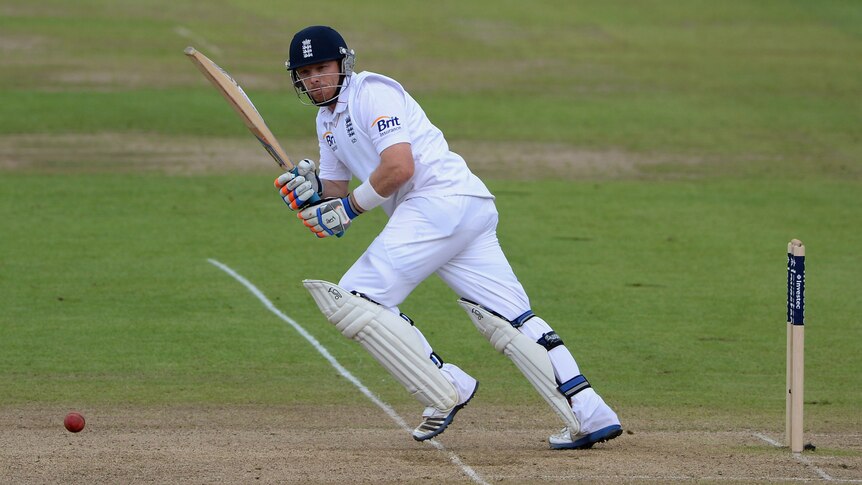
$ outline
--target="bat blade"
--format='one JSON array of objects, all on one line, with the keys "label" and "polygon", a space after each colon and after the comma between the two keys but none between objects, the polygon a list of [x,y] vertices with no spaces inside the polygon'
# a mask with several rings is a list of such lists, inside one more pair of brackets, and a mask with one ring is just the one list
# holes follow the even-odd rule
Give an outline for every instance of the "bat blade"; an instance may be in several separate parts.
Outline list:
[{"label": "bat blade", "polygon": [[[296,175],[297,171],[284,150],[278,142],[249,98],[235,80],[224,70],[202,53],[190,46],[183,51],[210,82],[221,94],[240,117],[246,126],[283,170],[292,172]],[[320,201],[320,196],[315,192],[307,202],[311,204]],[[338,233],[337,237],[342,237],[344,233]]]},{"label": "bat blade", "polygon": [[190,59],[209,81],[221,94],[239,116],[247,127],[263,146],[273,159],[286,171],[292,170],[294,166],[284,150],[270,130],[252,102],[239,85],[229,74],[201,52],[190,46],[184,50],[185,55]]}]

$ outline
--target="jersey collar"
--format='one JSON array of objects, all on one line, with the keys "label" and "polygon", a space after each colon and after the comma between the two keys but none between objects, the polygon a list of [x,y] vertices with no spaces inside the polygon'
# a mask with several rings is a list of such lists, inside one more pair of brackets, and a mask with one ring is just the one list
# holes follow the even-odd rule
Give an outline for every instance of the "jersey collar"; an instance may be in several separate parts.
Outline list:
[{"label": "jersey collar", "polygon": [[355,75],[355,74],[348,77],[347,82],[342,88],[335,106],[335,110],[331,111],[326,107],[320,107],[320,113],[324,121],[332,121],[342,114],[347,108],[350,90],[352,83],[352,79]]}]

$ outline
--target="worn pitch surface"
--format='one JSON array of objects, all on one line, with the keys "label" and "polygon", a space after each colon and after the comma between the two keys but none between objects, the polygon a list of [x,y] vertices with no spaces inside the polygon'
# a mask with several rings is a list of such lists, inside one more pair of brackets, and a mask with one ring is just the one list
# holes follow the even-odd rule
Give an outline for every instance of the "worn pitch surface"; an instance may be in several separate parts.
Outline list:
[{"label": "worn pitch surface", "polygon": [[[607,482],[719,482],[723,483],[835,481],[849,483],[862,481],[862,456],[807,451],[801,459],[762,440],[757,431],[693,428],[689,422],[656,422],[634,416],[625,420],[627,432],[619,438],[585,451],[551,451],[544,441],[557,424],[545,409],[483,406],[480,402],[465,409],[439,440],[445,450],[415,441],[379,409],[358,402],[342,406],[101,408],[85,409],[88,425],[82,433],[70,434],[62,428],[63,409],[39,407],[0,411],[4,432],[0,436],[0,474],[7,483],[129,483],[133,482],[240,483],[450,483],[483,481],[488,483]],[[862,450],[862,435],[832,433],[807,437],[826,449]],[[473,477],[452,459],[452,453],[476,473]],[[411,409],[397,410],[410,421]]]}]

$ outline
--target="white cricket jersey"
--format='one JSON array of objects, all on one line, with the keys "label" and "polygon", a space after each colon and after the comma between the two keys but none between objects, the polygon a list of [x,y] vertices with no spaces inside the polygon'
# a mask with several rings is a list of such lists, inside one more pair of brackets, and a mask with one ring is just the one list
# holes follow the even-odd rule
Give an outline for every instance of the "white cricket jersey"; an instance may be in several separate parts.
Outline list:
[{"label": "white cricket jersey", "polygon": [[352,76],[342,91],[334,112],[323,106],[317,115],[317,131],[320,147],[320,179],[348,182],[353,176],[364,183],[380,163],[380,154],[391,145],[405,142],[411,144],[415,165],[414,176],[381,206],[390,216],[397,205],[407,199],[419,196],[438,196],[461,195],[489,198],[494,198],[482,181],[471,172],[463,158],[450,150],[442,132],[430,122],[419,104],[393,79],[370,72],[362,72]]}]

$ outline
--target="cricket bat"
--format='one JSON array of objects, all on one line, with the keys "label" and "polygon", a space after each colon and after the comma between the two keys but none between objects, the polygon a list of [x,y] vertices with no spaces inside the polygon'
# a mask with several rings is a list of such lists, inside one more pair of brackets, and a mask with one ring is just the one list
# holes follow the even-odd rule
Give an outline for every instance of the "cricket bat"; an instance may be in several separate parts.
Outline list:
[{"label": "cricket bat", "polygon": [[279,166],[286,171],[294,171],[294,166],[281,146],[249,98],[235,80],[223,69],[202,53],[190,46],[183,51],[210,82],[221,94],[240,117],[246,126],[262,145]]},{"label": "cricket bat", "polygon": [[[183,51],[228,102],[240,117],[246,126],[283,170],[293,172],[296,176],[297,170],[284,151],[249,98],[235,80],[224,70],[203,54],[190,46]],[[307,203],[314,203],[320,201],[319,195],[314,193]],[[337,237],[342,237],[344,233],[338,233]]]}]

